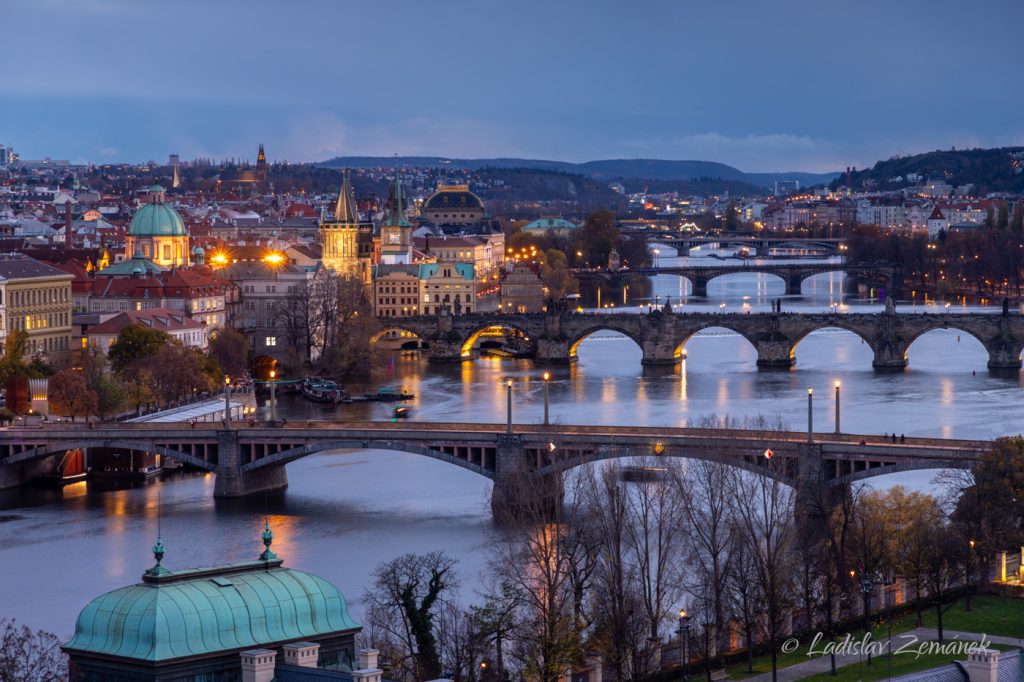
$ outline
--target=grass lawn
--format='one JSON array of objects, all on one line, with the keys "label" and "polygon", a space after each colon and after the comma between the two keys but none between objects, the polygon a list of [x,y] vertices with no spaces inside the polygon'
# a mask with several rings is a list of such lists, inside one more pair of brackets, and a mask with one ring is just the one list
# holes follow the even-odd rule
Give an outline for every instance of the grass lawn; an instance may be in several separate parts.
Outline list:
[{"label": "grass lawn", "polygon": [[[967,612],[963,598],[943,613],[943,629],[1010,637],[1020,637],[1024,631],[1024,599],[1016,599],[986,595],[977,595],[972,600],[972,610]],[[916,616],[912,613],[893,619],[892,631],[896,633],[914,629]],[[922,627],[937,628],[937,623],[934,607],[923,611]],[[885,623],[876,623],[872,633],[875,638],[884,637],[887,630]]]},{"label": "grass lawn", "polygon": [[[1024,632],[1024,600],[986,595],[976,595],[972,600],[972,611],[966,612],[962,598],[942,614],[944,630],[971,632],[1010,637],[1021,637]],[[771,671],[770,656],[762,655],[754,658],[753,673],[748,673],[745,660],[725,667],[731,679],[741,679]],[[778,654],[778,665],[779,669],[808,660],[805,654],[810,641],[803,637],[799,650],[790,654]],[[915,613],[894,618],[892,622],[892,634],[896,634],[915,629]],[[886,623],[878,621],[884,618],[884,614],[874,616],[873,638],[877,640],[886,638],[888,630]],[[934,608],[924,610],[922,627],[936,628],[936,620]],[[949,660],[948,656],[916,668],[900,669],[903,673],[935,667]],[[897,670],[897,665],[910,665],[906,659],[914,660],[912,654],[893,657],[893,673]],[[862,630],[855,629],[852,634],[857,640]],[[832,680],[848,678],[827,676]],[[888,677],[888,667],[882,677]],[[898,639],[894,646],[901,646]],[[857,680],[855,674],[850,679]],[[917,661],[926,660],[924,656]]]},{"label": "grass lawn", "polygon": [[[848,665],[837,669],[837,675],[833,676],[828,673],[816,674],[802,679],[806,682],[852,682],[890,679],[889,658],[884,656],[874,656],[872,666],[854,664]],[[929,653],[916,657],[912,653],[892,655],[891,673],[893,677],[943,666],[954,660],[963,660],[966,656],[937,653]],[[995,644],[993,648],[1005,651],[1012,648]]]}]

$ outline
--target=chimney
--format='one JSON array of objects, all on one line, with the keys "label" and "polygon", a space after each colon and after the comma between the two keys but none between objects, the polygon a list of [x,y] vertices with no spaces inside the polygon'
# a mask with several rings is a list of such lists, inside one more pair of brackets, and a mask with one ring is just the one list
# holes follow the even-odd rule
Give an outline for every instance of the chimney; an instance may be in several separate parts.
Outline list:
[{"label": "chimney", "polygon": [[365,648],[356,651],[356,661],[358,669],[352,671],[351,674],[353,682],[382,682],[382,671],[378,666],[378,660],[379,652],[377,649]]},{"label": "chimney", "polygon": [[275,675],[276,658],[277,652],[269,649],[256,649],[241,652],[241,662],[242,682],[273,682]]},{"label": "chimney", "polygon": [[70,197],[65,203],[65,249],[72,249],[74,244],[73,235],[72,204]]},{"label": "chimney", "polygon": [[998,674],[999,651],[985,648],[977,648],[970,651],[966,664],[969,682],[997,682]]},{"label": "chimney", "polygon": [[283,646],[285,664],[294,666],[316,668],[318,665],[318,656],[319,644],[310,642],[297,642]]}]

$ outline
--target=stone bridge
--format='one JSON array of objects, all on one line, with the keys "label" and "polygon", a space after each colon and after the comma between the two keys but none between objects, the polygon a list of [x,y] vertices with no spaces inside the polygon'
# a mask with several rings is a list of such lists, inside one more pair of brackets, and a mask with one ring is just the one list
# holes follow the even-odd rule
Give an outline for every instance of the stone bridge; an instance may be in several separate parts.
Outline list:
[{"label": "stone bridge", "polygon": [[756,349],[759,368],[789,368],[794,364],[797,345],[815,330],[833,328],[846,330],[858,335],[873,352],[873,367],[879,370],[900,370],[906,367],[908,347],[921,335],[936,329],[956,329],[979,340],[988,352],[988,369],[1013,370],[1021,368],[1021,354],[1024,349],[1024,317],[1018,314],[898,314],[894,312],[837,314],[771,313],[674,313],[667,308],[646,313],[481,314],[424,316],[381,320],[384,329],[400,329],[413,333],[429,345],[429,359],[438,362],[456,362],[474,358],[474,345],[484,333],[517,332],[529,341],[536,362],[565,363],[576,361],[578,345],[591,334],[602,330],[620,333],[632,339],[642,349],[644,365],[663,365],[681,362],[688,339],[705,329],[722,328],[738,333]]},{"label": "stone bridge", "polygon": [[681,255],[687,255],[690,249],[694,247],[716,245],[721,247],[734,246],[744,246],[756,248],[760,252],[773,248],[811,248],[835,254],[843,250],[846,240],[842,238],[825,238],[790,236],[726,235],[700,235],[682,236],[673,233],[648,230],[624,230],[622,234],[642,236],[650,243],[657,243],[677,249]]},{"label": "stone bridge", "polygon": [[890,288],[897,285],[899,268],[889,265],[850,265],[842,263],[786,264],[758,263],[747,263],[733,265],[711,266],[677,266],[610,271],[585,269],[573,270],[573,275],[581,281],[595,280],[606,282],[616,288],[628,281],[657,275],[674,275],[683,277],[691,283],[691,296],[706,297],[708,284],[716,278],[741,273],[766,273],[780,278],[785,286],[785,295],[800,294],[803,281],[818,274],[842,272],[854,280],[874,282]]},{"label": "stone bridge", "polygon": [[[677,457],[718,462],[770,477],[795,488],[806,499],[826,499],[832,489],[875,476],[909,470],[972,467],[991,442],[911,438],[897,445],[876,436],[795,432],[676,428],[660,427],[394,422],[344,423],[311,421],[238,426],[199,423],[195,425],[128,423],[82,425],[68,424],[0,429],[0,468],[19,468],[46,458],[58,458],[73,449],[108,448],[156,453],[216,475],[214,494],[218,497],[234,497],[287,487],[285,464],[325,450],[372,449],[406,452],[429,457],[467,470],[495,481],[492,502],[496,507],[515,503],[516,482],[525,474],[549,481],[556,472],[600,460],[635,457]],[[763,455],[768,448],[775,454],[770,460]]]}]

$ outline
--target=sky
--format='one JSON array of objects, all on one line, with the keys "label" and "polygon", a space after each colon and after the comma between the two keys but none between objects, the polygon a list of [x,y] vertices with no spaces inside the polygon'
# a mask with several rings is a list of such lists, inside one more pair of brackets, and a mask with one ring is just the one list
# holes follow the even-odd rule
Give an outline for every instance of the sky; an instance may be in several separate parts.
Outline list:
[{"label": "sky", "polygon": [[1024,145],[1024,48],[1019,33],[1024,20],[1022,0],[859,0],[852,2],[773,0],[183,0],[0,0],[0,143],[12,144],[23,158],[65,158],[96,163],[198,158],[253,157],[262,142],[271,161],[307,162],[343,155],[429,155],[472,158],[504,156],[579,161],[613,158],[693,159],[724,162],[746,171],[831,171],[930,149]]}]

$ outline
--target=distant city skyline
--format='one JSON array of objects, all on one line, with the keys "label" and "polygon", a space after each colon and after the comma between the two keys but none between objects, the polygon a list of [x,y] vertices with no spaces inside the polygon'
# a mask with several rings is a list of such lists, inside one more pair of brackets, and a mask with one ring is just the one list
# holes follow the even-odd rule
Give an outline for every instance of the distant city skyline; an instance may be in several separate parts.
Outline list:
[{"label": "distant city skyline", "polygon": [[10,143],[26,158],[54,157],[95,163],[165,161],[167,156],[253,159],[260,142],[271,160],[306,162],[351,155],[538,158],[576,162],[612,158],[717,160],[745,171],[830,171],[930,149],[1024,145],[1024,93],[1015,87],[1024,59],[1015,31],[1024,21],[1024,4],[1010,0],[986,0],[965,15],[963,4],[945,0],[830,5],[802,0],[770,4],[752,0],[624,3],[605,0],[501,3],[447,2],[204,2],[143,3],[126,0],[14,0],[5,7],[4,107],[0,107],[0,143]]}]

